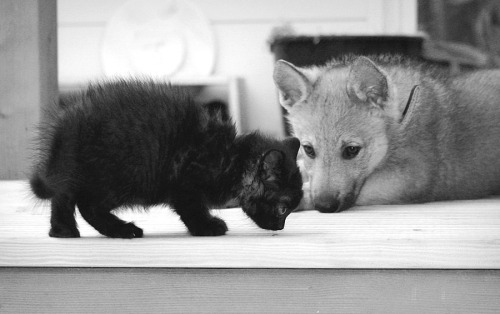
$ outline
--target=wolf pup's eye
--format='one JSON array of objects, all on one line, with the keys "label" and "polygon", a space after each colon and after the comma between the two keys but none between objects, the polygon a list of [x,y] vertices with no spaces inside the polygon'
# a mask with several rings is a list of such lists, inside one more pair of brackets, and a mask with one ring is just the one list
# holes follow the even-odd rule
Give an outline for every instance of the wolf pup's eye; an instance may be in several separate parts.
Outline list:
[{"label": "wolf pup's eye", "polygon": [[303,149],[307,156],[311,158],[315,158],[316,154],[314,148],[312,146],[305,144],[306,145],[302,145]]},{"label": "wolf pup's eye", "polygon": [[356,146],[347,146],[343,149],[342,156],[345,159],[352,159],[357,156],[361,148],[362,147]]}]

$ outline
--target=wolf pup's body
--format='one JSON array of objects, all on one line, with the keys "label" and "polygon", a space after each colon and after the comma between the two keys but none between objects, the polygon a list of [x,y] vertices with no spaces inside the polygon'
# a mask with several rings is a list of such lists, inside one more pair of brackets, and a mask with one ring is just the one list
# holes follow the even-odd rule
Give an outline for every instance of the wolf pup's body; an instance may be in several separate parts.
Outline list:
[{"label": "wolf pup's body", "polygon": [[399,204],[458,199],[472,199],[500,193],[500,71],[479,71],[455,77],[447,77],[421,64],[397,57],[385,56],[371,58],[350,56],[319,67],[299,68],[280,60],[275,67],[274,78],[280,93],[280,102],[288,112],[288,119],[301,143],[305,169],[310,178],[310,195],[312,206],[323,212],[338,212],[354,205]]},{"label": "wolf pup's body", "polygon": [[295,162],[300,143],[295,138],[279,141],[254,133],[238,136],[232,123],[217,113],[197,105],[180,90],[165,84],[134,81],[120,81],[91,86],[84,92],[75,95],[49,112],[47,121],[41,125],[38,161],[30,182],[32,190],[41,199],[51,199],[51,227],[49,235],[55,237],[79,237],[74,215],[76,205],[85,220],[102,234],[111,237],[133,238],[143,236],[143,230],[119,219],[110,212],[122,206],[171,204],[192,235],[223,235],[227,230],[226,224],[209,213],[209,207],[221,205],[235,197],[246,213],[262,228],[276,230],[282,229],[288,214],[296,207],[302,196],[302,180]]}]

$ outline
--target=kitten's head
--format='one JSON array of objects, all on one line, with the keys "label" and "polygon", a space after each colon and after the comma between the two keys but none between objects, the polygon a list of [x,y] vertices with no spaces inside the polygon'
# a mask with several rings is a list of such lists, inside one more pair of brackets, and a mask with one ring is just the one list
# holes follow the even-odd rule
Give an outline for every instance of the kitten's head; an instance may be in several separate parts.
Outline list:
[{"label": "kitten's head", "polygon": [[240,197],[240,204],[247,215],[260,227],[264,229],[276,230],[280,230],[284,228],[286,218],[298,205],[303,195],[302,188],[302,177],[296,163],[297,154],[300,146],[299,140],[295,138],[289,138],[282,141],[273,141],[271,148],[269,146],[264,150],[246,173],[243,179],[243,187]]}]

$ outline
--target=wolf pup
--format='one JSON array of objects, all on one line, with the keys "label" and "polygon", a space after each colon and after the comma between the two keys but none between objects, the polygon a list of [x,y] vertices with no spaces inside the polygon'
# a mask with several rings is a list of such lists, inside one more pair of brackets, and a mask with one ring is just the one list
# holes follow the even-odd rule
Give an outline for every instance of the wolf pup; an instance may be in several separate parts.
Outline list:
[{"label": "wolf pup", "polygon": [[236,198],[244,211],[261,229],[282,230],[286,218],[302,199],[302,179],[295,160],[300,146],[298,139],[275,140],[257,133],[237,136],[233,123],[216,112],[195,104],[190,97],[177,88],[164,84],[135,81],[119,81],[89,86],[87,90],[60,102],[58,108],[49,111],[47,121],[40,126],[39,157],[30,181],[32,190],[40,199],[51,199],[51,227],[49,235],[53,237],[80,237],[74,215],[76,205],[84,219],[100,233],[109,237],[127,238],[142,237],[143,231],[132,223],[125,223],[110,212],[116,209],[138,205],[146,207],[161,204],[169,204],[179,215],[191,234],[197,236],[223,235],[227,230],[225,222],[209,213],[210,207],[223,205],[228,199]]},{"label": "wolf pup", "polygon": [[464,74],[456,77],[447,77],[436,70],[422,64],[395,56],[364,57],[349,56],[321,66],[299,68],[285,61],[277,61],[274,72],[274,79],[279,91],[281,105],[288,111],[288,119],[301,143],[305,169],[310,178],[310,206],[322,212],[338,212],[357,205],[421,203],[440,200],[473,199],[500,193],[500,71],[487,70]]}]

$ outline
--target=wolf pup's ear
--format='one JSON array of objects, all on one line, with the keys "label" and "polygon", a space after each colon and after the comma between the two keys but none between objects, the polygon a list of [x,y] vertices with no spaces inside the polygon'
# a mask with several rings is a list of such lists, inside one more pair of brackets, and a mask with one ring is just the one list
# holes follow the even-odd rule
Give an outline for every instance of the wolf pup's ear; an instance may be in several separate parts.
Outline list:
[{"label": "wolf pup's ear", "polygon": [[297,103],[306,99],[310,92],[311,85],[306,76],[302,73],[292,64],[283,60],[278,60],[274,69],[273,78],[276,85],[279,90],[279,99],[282,106],[288,110]]},{"label": "wolf pup's ear", "polygon": [[286,146],[292,151],[294,159],[296,160],[297,159],[297,155],[300,148],[300,142],[298,138],[292,137],[287,137],[283,142],[285,146]]},{"label": "wolf pup's ear", "polygon": [[383,109],[386,103],[388,96],[388,84],[387,79],[383,73],[379,69],[369,58],[363,57],[359,57],[352,63],[347,82],[347,91],[348,95],[353,102],[361,102]]}]

